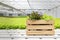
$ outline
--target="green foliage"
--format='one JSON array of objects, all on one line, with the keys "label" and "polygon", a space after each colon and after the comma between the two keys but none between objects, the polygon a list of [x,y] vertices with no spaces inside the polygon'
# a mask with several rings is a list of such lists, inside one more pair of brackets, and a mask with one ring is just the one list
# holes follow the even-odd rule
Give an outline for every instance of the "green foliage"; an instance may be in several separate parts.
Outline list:
[{"label": "green foliage", "polygon": [[2,24],[1,26],[0,24],[0,29],[6,29],[6,25]]},{"label": "green foliage", "polygon": [[[0,17],[0,29],[26,29],[26,23],[27,17],[21,17],[23,16],[19,17],[14,18],[16,17],[13,18],[7,17]],[[54,22],[54,25],[56,29],[59,28],[60,30],[60,18],[55,18],[46,14],[44,14],[44,15],[40,17],[40,14],[38,18],[36,18],[32,15],[33,16],[29,15],[31,16],[29,17],[33,17],[32,20],[36,20],[40,19],[45,20],[54,20],[55,24]],[[37,17],[35,14],[35,13],[33,14]],[[32,18],[30,18],[30,19],[31,19]]]},{"label": "green foliage", "polygon": [[37,20],[41,19],[42,15],[38,14],[38,12],[34,12],[34,11],[30,14],[29,19],[33,20]]},{"label": "green foliage", "polygon": [[46,14],[45,13],[42,17],[43,20],[53,20],[55,18],[51,16],[50,16]]},{"label": "green foliage", "polygon": [[25,25],[20,25],[22,26],[18,28],[20,29],[26,29],[26,26]]},{"label": "green foliage", "polygon": [[44,20],[54,20],[54,26],[56,30],[57,28],[60,29],[60,18],[55,18],[52,16],[50,16],[46,14],[44,14],[42,18]]},{"label": "green foliage", "polygon": [[56,29],[58,29],[56,28],[60,29],[60,18],[56,18],[54,19],[55,23],[54,25]]},{"label": "green foliage", "polygon": [[60,29],[60,24],[56,24],[55,27],[55,29]]},{"label": "green foliage", "polygon": [[19,29],[17,28],[19,27],[10,25],[9,27],[8,25],[8,29]]},{"label": "green foliage", "polygon": [[20,16],[22,17],[15,17],[17,18],[13,17],[15,18],[7,17],[0,17],[0,29],[25,29],[27,27],[25,26],[26,24],[27,17],[26,16],[24,17]]},{"label": "green foliage", "polygon": [[26,26],[24,25],[19,25],[21,26],[17,25],[12,26],[14,25],[7,25],[3,24],[5,25],[0,25],[0,29],[26,29]]}]

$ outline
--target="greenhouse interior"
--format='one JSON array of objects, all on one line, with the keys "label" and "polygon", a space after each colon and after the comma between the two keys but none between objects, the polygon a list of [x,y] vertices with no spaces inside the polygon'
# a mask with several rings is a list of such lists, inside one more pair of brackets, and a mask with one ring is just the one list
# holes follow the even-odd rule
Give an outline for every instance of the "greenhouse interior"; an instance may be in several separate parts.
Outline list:
[{"label": "greenhouse interior", "polygon": [[[60,31],[59,31],[60,30],[60,0],[0,0],[0,34],[1,36],[0,36],[0,40],[20,40],[21,39],[21,40],[45,40],[45,39],[48,40],[50,38],[50,40],[56,40],[57,39],[59,40],[60,39]],[[42,34],[45,32],[46,34],[45,34],[44,37],[43,36],[39,36],[37,37],[36,35],[38,35],[38,33],[40,34],[40,32],[41,30],[43,30],[44,32],[42,32]],[[35,32],[35,31],[40,31],[35,33],[34,35],[36,36],[32,36],[32,37],[27,36],[27,35],[31,35],[29,33],[31,31],[31,34],[33,33],[33,30]],[[45,35],[47,35],[47,33],[49,34],[50,33],[54,36],[47,36],[45,37]],[[45,32],[46,30],[45,29],[47,29],[48,31],[51,31],[51,32]],[[33,20],[33,22],[31,20]],[[26,30],[28,30],[28,32]],[[28,34],[26,35],[26,33]],[[37,20],[35,21],[35,20]],[[41,26],[43,26],[41,27]],[[35,26],[34,25],[35,25]],[[34,26],[34,27],[33,26]],[[39,27],[38,26],[39,26]],[[41,27],[41,28],[40,27]],[[43,28],[42,28],[43,27]],[[37,28],[37,29],[36,29]],[[40,28],[40,29],[39,28]],[[41,28],[42,28],[42,29]],[[44,29],[44,30],[43,29]],[[36,33],[37,33],[37,34]],[[36,34],[36,35],[35,35]],[[35,37],[36,37],[36,38]],[[37,38],[37,39],[36,39]]]},{"label": "greenhouse interior", "polygon": [[[9,14],[13,16],[19,16],[17,15],[19,14],[25,15],[28,14],[33,11],[38,11],[40,13],[44,13],[42,14],[47,13],[49,15],[51,15],[58,18],[60,17],[59,15],[60,11],[59,12],[60,8],[60,1],[58,0],[0,0],[0,14],[5,16],[9,16]],[[15,14],[16,14],[16,15],[15,15]]]}]

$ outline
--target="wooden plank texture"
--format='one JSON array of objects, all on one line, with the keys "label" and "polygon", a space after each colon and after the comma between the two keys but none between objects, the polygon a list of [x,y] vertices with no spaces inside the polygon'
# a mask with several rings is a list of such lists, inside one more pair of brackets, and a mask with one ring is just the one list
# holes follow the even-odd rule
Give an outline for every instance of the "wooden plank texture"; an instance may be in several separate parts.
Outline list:
[{"label": "wooden plank texture", "polygon": [[51,34],[49,35],[54,35],[55,31],[54,33],[54,21],[52,20],[47,20],[49,21],[43,20],[35,20],[31,21],[33,20],[28,20],[27,23],[27,28],[26,26],[27,30],[26,34],[29,35],[34,35],[32,34],[37,35],[43,35],[41,34],[46,35],[44,34],[48,35]]}]

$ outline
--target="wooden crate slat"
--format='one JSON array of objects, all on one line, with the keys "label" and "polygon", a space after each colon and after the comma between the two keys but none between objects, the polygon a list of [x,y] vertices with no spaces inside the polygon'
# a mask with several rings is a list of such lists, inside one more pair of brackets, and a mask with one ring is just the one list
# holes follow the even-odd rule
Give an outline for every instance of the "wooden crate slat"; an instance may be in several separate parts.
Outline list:
[{"label": "wooden crate slat", "polygon": [[38,25],[32,26],[34,25],[26,25],[28,26],[27,29],[54,29],[54,26],[52,25],[47,25],[43,26],[42,24],[42,26]]},{"label": "wooden crate slat", "polygon": [[40,20],[36,21],[37,20],[33,21],[29,20],[28,19],[27,24],[54,24],[54,21],[50,20],[48,21],[44,20]]},{"label": "wooden crate slat", "polygon": [[40,32],[36,31],[28,31],[27,34],[54,34],[54,31],[38,31]]}]

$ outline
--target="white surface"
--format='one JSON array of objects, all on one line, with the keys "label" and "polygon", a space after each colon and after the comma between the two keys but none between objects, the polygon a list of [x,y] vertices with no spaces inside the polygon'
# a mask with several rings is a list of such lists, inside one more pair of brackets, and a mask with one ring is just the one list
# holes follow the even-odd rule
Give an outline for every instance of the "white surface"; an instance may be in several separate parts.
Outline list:
[{"label": "white surface", "polygon": [[60,38],[60,29],[56,29],[55,31],[55,35],[53,36],[26,36],[26,30],[20,30],[16,29],[18,30],[0,30],[0,40],[59,40]]}]

